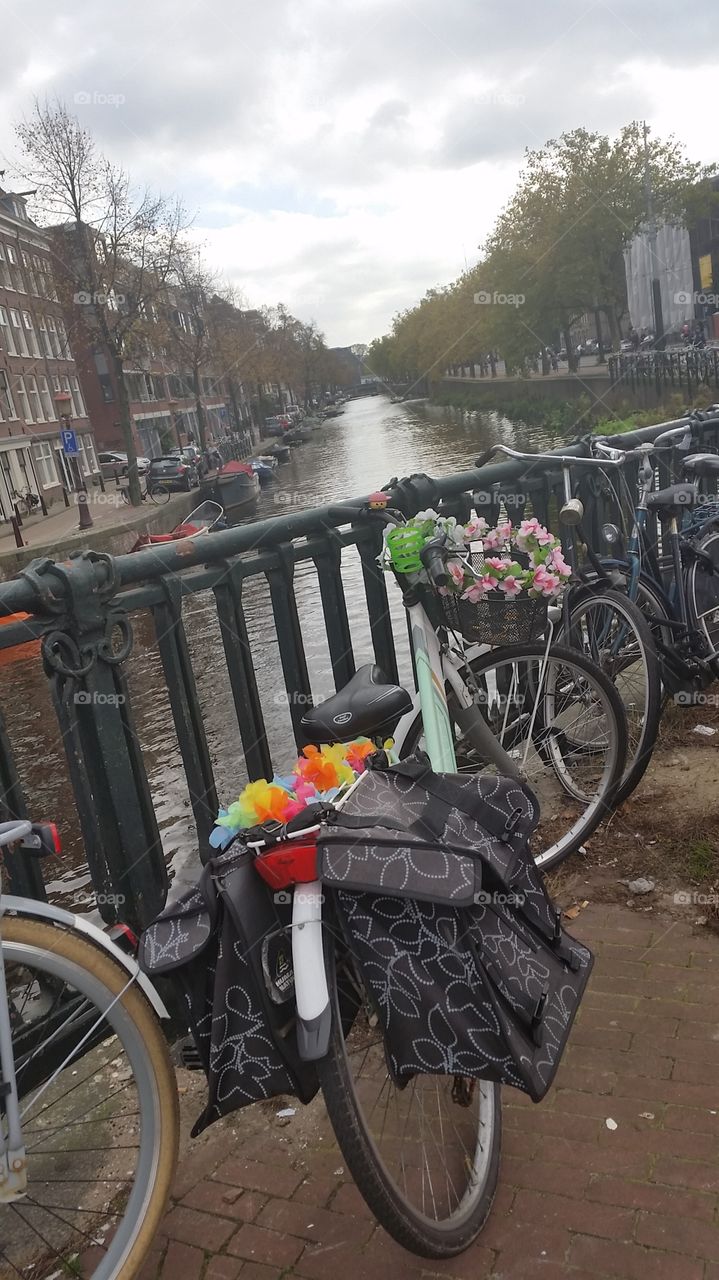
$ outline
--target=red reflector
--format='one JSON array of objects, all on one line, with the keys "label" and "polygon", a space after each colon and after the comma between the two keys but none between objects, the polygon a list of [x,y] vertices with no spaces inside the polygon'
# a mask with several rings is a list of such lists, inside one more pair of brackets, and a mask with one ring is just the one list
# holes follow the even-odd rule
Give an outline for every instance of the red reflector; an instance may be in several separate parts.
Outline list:
[{"label": "red reflector", "polygon": [[62,848],[60,835],[57,826],[54,822],[48,822],[50,823],[43,824],[47,829],[50,840],[52,846],[52,850],[55,855],[60,855]]},{"label": "red reflector", "polygon": [[290,840],[273,847],[258,856],[255,865],[258,872],[269,886],[275,889],[282,889],[294,884],[313,882],[317,877],[317,851],[315,842],[304,842]]}]

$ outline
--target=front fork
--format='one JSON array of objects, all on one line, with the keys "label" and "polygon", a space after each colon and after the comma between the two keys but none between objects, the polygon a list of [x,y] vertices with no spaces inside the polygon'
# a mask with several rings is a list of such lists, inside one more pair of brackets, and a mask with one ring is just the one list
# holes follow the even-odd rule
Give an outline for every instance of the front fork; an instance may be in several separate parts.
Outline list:
[{"label": "front fork", "polygon": [[27,1163],[23,1140],[12,1043],[12,1035],[2,947],[2,939],[0,933],[0,1203],[11,1203],[22,1198],[27,1193]]}]

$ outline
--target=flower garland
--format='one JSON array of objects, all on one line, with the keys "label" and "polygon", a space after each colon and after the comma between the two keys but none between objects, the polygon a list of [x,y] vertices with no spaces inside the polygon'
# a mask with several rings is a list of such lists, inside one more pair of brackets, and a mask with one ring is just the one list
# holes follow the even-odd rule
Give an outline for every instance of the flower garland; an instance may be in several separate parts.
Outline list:
[{"label": "flower garland", "polygon": [[[272,820],[285,823],[302,811],[308,804],[333,801],[366,770],[366,758],[377,749],[374,743],[364,737],[350,743],[305,747],[288,776],[275,775],[271,781],[263,779],[248,783],[241,792],[237,800],[219,812],[210,840],[211,847],[224,848],[239,832]],[[390,752],[393,744],[388,741],[384,748]]]},{"label": "flower garland", "polygon": [[[442,594],[457,594],[464,600],[477,603],[492,593],[499,593],[506,598],[514,598],[524,590],[533,598],[555,599],[560,593],[572,572],[562,553],[561,542],[534,518],[523,520],[516,530],[508,519],[491,528],[483,517],[474,517],[464,525],[459,525],[454,517],[443,517],[429,508],[406,522],[421,531],[426,544],[441,533],[446,536],[448,549],[455,549],[456,555],[448,558],[446,567],[450,577],[449,585],[439,589]],[[460,557],[467,555],[471,542],[480,542],[484,560],[482,576],[477,577],[469,571]],[[516,559],[516,552],[522,555],[523,564]],[[486,552],[498,552],[488,556]]]}]

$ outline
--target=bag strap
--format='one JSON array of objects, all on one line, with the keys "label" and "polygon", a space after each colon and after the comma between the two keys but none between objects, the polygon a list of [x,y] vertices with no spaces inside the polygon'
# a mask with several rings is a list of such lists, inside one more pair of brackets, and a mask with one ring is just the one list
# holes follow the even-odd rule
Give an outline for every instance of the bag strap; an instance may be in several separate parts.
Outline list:
[{"label": "bag strap", "polygon": [[[417,759],[400,762],[390,767],[392,772],[417,782],[431,795],[451,808],[463,808],[468,801],[464,790],[442,775],[434,773],[429,765]],[[522,815],[522,810],[516,806],[506,818],[480,796],[476,795],[473,799],[471,817],[478,822],[494,837],[504,842],[512,835]]]}]

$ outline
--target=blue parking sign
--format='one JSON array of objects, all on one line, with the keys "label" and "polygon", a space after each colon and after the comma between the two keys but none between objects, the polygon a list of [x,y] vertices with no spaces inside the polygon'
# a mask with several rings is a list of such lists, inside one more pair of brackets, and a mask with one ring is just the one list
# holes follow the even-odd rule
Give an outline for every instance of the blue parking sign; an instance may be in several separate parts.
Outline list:
[{"label": "blue parking sign", "polygon": [[60,431],[63,451],[66,456],[77,456],[79,452],[77,437],[75,431],[68,428]]}]

